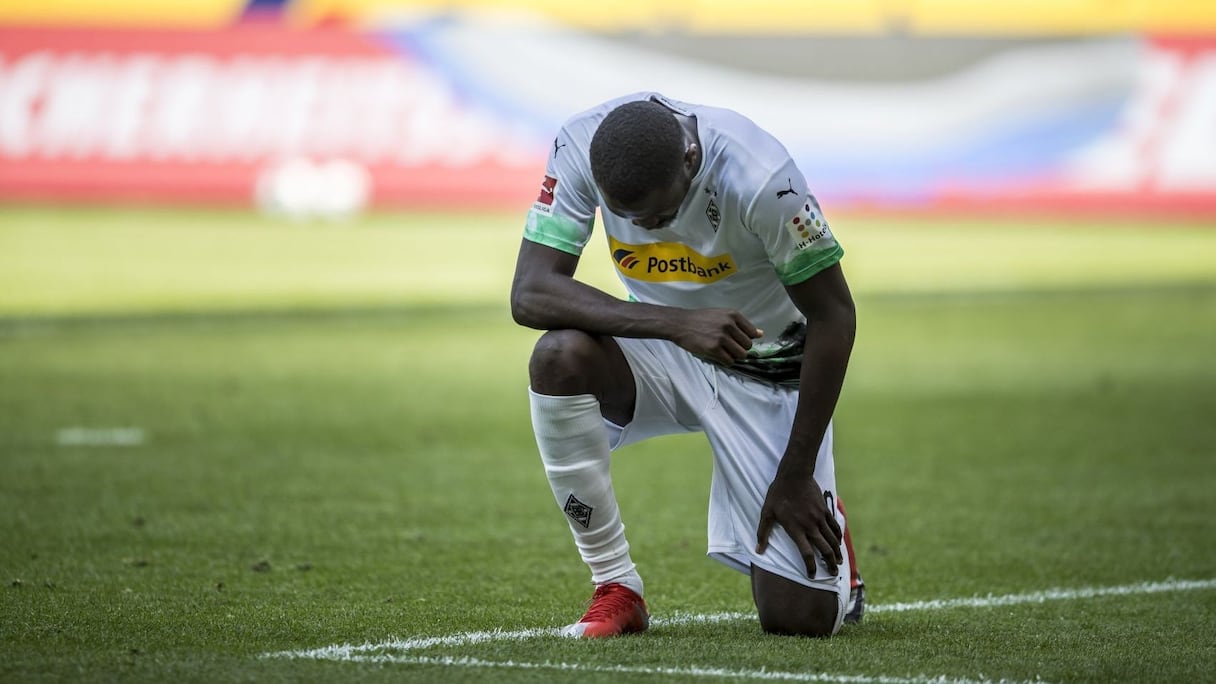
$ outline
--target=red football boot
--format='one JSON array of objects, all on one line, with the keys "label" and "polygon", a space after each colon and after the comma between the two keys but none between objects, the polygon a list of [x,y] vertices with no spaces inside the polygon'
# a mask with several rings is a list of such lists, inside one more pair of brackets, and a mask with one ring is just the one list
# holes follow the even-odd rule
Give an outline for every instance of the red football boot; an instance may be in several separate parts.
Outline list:
[{"label": "red football boot", "polygon": [[635,592],[621,584],[609,583],[597,587],[593,595],[589,608],[578,622],[567,626],[560,631],[563,636],[587,638],[598,638],[615,636],[626,633],[642,632],[648,628],[649,618],[644,599]]}]

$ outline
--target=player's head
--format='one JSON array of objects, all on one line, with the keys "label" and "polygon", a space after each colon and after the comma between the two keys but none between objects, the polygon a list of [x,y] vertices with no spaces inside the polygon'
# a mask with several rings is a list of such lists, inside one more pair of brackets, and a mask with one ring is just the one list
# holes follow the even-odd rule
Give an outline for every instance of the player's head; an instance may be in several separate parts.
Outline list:
[{"label": "player's head", "polygon": [[684,128],[669,109],[653,101],[636,101],[623,104],[612,110],[600,124],[591,141],[590,158],[593,177],[605,200],[606,208],[620,216],[632,219],[637,226],[650,229],[662,227],[674,219],[687,193],[700,161],[700,150],[695,138],[690,140]]}]

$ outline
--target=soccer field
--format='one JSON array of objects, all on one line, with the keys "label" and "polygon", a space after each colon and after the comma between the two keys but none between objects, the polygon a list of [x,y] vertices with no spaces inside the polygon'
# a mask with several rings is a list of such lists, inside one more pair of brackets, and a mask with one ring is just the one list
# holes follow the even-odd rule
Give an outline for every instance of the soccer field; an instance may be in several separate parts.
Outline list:
[{"label": "soccer field", "polygon": [[[859,336],[836,418],[836,466],[871,604],[865,622],[828,641],[764,636],[753,614],[747,580],[704,556],[710,455],[697,434],[660,439],[620,451],[613,462],[616,488],[653,617],[647,634],[596,642],[561,640],[554,629],[579,617],[592,587],[543,476],[528,422],[526,362],[536,332],[514,326],[505,301],[523,214],[377,215],[341,225],[280,223],[240,212],[3,208],[0,222],[0,681],[448,681],[1159,682],[1211,681],[1216,669],[1216,234],[1212,225],[1154,225],[1058,220],[989,222],[839,217],[834,222],[858,305]],[[597,236],[579,276],[618,292]]]}]

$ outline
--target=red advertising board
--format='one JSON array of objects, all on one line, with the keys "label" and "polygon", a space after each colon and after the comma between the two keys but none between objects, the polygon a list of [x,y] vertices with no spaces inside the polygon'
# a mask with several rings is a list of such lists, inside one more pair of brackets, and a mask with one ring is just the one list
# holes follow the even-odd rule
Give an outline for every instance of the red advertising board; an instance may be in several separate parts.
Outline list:
[{"label": "red advertising board", "polygon": [[[430,208],[522,207],[537,191],[549,140],[524,127],[541,123],[486,108],[496,91],[527,90],[535,112],[562,112],[570,108],[559,94],[506,82],[503,72],[531,79],[539,62],[499,52],[487,41],[481,72],[416,54],[393,34],[334,28],[293,29],[281,22],[246,21],[221,29],[0,27],[0,201],[142,201],[220,204],[307,204],[319,197],[339,208],[370,204]],[[825,198],[836,207],[934,211],[1140,213],[1216,216],[1216,39],[1155,37],[1143,41],[1117,123],[1104,122],[1084,148],[1032,156],[1039,139],[1017,140],[1021,173],[986,176],[949,166],[960,158],[950,129],[938,129],[941,148],[884,185],[874,180],[900,164],[854,169],[848,177],[818,155],[807,166],[820,176]],[[858,104],[837,91],[834,108]],[[1025,102],[1032,115],[1053,103]],[[998,171],[1009,165],[999,155],[987,162]],[[996,128],[996,121],[976,119],[973,128]],[[899,185],[906,182],[920,193],[911,196]],[[851,148],[840,158],[864,158]],[[759,110],[773,102],[753,97]],[[553,58],[542,48],[537,59]]]},{"label": "red advertising board", "polygon": [[520,142],[494,119],[458,97],[442,78],[395,46],[382,45],[375,36],[334,29],[291,30],[278,25],[251,23],[220,31],[0,28],[0,197],[8,199],[118,201],[142,200],[248,204],[262,172],[288,160],[339,161],[367,172],[372,202],[441,207],[517,204],[532,194],[544,148]]}]

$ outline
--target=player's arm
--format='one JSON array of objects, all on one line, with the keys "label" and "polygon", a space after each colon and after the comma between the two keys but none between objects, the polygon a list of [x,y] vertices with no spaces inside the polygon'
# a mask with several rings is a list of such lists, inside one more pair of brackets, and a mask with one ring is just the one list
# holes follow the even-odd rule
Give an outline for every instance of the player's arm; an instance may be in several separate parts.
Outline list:
[{"label": "player's arm", "polygon": [[697,355],[727,364],[743,358],[753,339],[760,337],[760,332],[737,311],[726,309],[691,310],[622,300],[575,279],[574,274],[580,257],[524,238],[520,247],[510,297],[513,318],[519,324],[540,330],[577,329],[591,333],[621,337],[667,339]]},{"label": "player's arm", "polygon": [[854,303],[838,262],[799,283],[787,286],[787,292],[806,318],[808,327],[801,373],[799,400],[787,447],[765,500],[758,529],[758,551],[763,552],[773,525],[780,524],[794,540],[806,561],[809,576],[815,577],[814,552],[818,550],[833,573],[842,561],[840,548],[842,533],[828,504],[813,478],[819,447],[836,406],[852,349],[856,327]]},{"label": "player's arm", "polygon": [[511,291],[511,306],[513,318],[521,325],[541,330],[577,329],[595,333],[632,337],[664,337],[669,333],[662,307],[625,302],[609,294],[575,279],[574,275],[580,257],[524,238],[519,251]]}]

